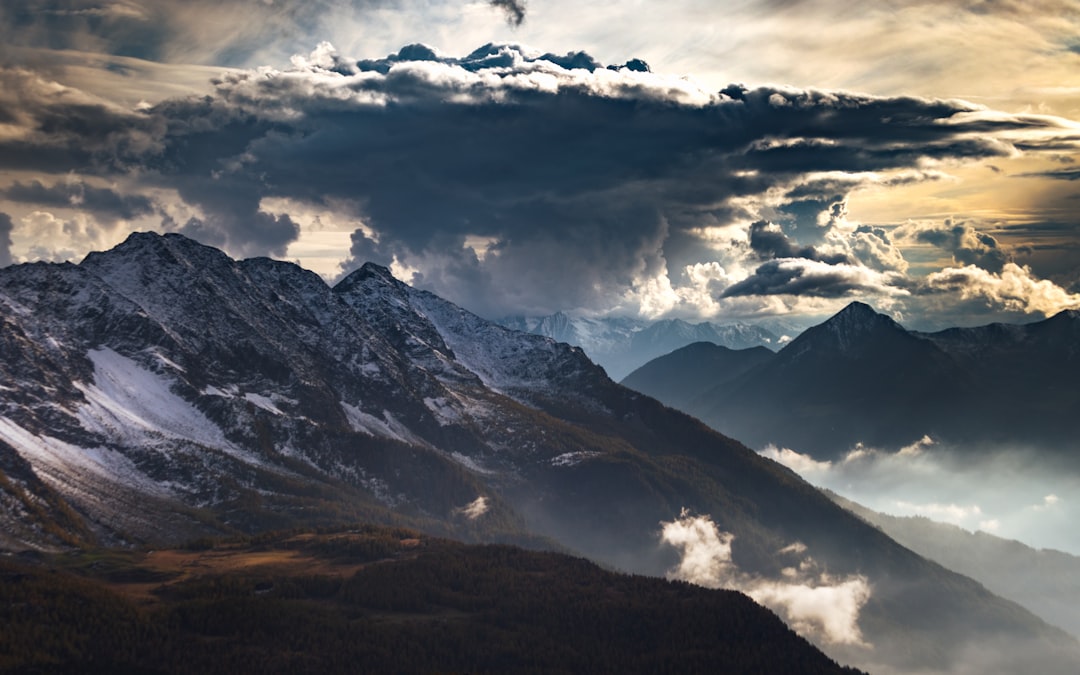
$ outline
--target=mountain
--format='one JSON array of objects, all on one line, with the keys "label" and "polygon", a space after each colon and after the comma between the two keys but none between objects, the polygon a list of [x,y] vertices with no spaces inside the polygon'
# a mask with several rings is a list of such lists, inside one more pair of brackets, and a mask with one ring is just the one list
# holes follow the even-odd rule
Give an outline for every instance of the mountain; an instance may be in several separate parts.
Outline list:
[{"label": "mountain", "polygon": [[[1080,375],[1080,310],[1066,310],[1044,320],[1022,325],[994,324],[971,328],[955,328],[934,333],[916,334],[934,344],[952,357],[966,372],[971,373],[974,385],[969,425],[954,432],[960,441],[1028,444],[1033,441],[1044,447],[1071,447],[1080,431],[1080,418],[1075,414],[1080,408],[1080,388],[1076,384]],[[980,429],[987,419],[1004,422],[988,433]]]},{"label": "mountain", "polygon": [[693,324],[677,318],[652,322],[634,319],[613,317],[597,318],[575,317],[559,312],[550,316],[537,318],[512,317],[501,320],[501,325],[523,331],[545,336],[580,347],[614,379],[620,379],[638,367],[657,357],[696,342],[708,342],[734,349],[746,349],[759,346],[775,349],[786,341],[762,326],[740,323],[722,325],[708,322]]},{"label": "mountain", "polygon": [[702,419],[714,428],[759,448],[771,443],[824,459],[838,459],[859,444],[896,450],[927,435],[947,444],[974,448],[1012,443],[1038,446],[1060,454],[1080,432],[1080,419],[1069,411],[1080,410],[1080,389],[1074,385],[1080,375],[1080,313],[1067,311],[1041,322],[1016,326],[998,324],[930,333],[912,332],[863,303],[853,303],[825,322],[808,329],[771,357],[735,352],[722,365],[703,360],[695,370],[691,354],[679,351],[656,360],[627,377],[624,383]]},{"label": "mountain", "polygon": [[555,672],[718,673],[776,672],[839,675],[858,672],[839,666],[782,623],[776,615],[737,592],[711,590],[654,578],[617,574],[575,557],[496,546],[466,546],[404,530],[366,527],[339,531],[261,535],[256,539],[233,539],[176,550],[91,552],[0,562],[0,669],[4,672],[307,673]]},{"label": "mountain", "polygon": [[1079,661],[1074,641],[1017,606],[903,548],[785,469],[693,419],[611,381],[579,348],[501,327],[394,278],[387,269],[369,263],[330,289],[319,277],[289,263],[259,258],[239,261],[178,235],[135,234],[111,251],[91,254],[79,264],[27,264],[0,269],[0,470],[0,514],[6,547],[51,550],[98,545],[171,545],[194,537],[362,522],[400,526],[463,540],[568,549],[622,570],[740,588],[775,610],[839,661],[908,670],[953,667],[977,649],[990,650],[1008,673],[1011,656],[1038,650],[1042,672],[1072,672]]},{"label": "mountain", "polygon": [[924,517],[897,517],[873,511],[833,493],[828,493],[836,502],[883,531],[898,542],[926,557],[978,581],[996,594],[1021,604],[1052,623],[1069,631],[1074,635],[1080,635],[1080,557],[1056,550],[1032,548],[1014,540],[1004,539],[982,531],[972,532],[954,525],[936,522]]},{"label": "mountain", "polygon": [[735,350],[709,342],[697,342],[672,352],[668,355],[649,362],[633,372],[620,382],[624,385],[635,390],[644,392],[677,409],[686,409],[705,393],[722,386],[751,369],[772,359],[775,353],[763,347]]}]

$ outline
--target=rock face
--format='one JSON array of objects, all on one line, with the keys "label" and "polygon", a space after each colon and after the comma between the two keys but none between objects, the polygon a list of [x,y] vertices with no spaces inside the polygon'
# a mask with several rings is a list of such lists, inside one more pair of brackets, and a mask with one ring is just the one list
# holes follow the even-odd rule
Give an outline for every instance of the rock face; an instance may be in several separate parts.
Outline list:
[{"label": "rock face", "polygon": [[[570,549],[623,570],[663,575],[678,561],[677,550],[660,542],[660,523],[678,520],[681,511],[711,516],[719,530],[734,534],[729,557],[712,566],[744,584],[769,589],[783,617],[801,588],[828,594],[836,580],[862,580],[870,597],[849,607],[863,641],[829,642],[826,615],[797,618],[841,661],[939,668],[990,634],[1042,645],[1055,659],[1068,639],[1009,602],[911,553],[838,506],[790,472],[684,415],[612,382],[579,348],[492,324],[444,300],[401,283],[384,268],[367,264],[331,289],[320,278],[289,263],[260,259],[239,261],[178,235],[136,234],[111,251],[92,254],[78,265],[21,265],[0,270],[0,518],[5,548],[47,548],[82,543],[173,542],[204,534],[366,521],[406,526],[470,541],[499,541]],[[820,574],[793,579],[792,554]]]}]

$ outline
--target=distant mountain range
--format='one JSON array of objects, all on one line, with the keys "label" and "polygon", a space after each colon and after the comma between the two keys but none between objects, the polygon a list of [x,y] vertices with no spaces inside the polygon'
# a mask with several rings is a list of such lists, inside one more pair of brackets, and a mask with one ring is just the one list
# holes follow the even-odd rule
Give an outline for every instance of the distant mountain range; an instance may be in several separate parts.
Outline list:
[{"label": "distant mountain range", "polygon": [[[948,670],[978,651],[1003,673],[1034,664],[1040,672],[1074,673],[1080,657],[1075,641],[1020,607],[904,548],[839,506],[790,471],[681,413],[615,383],[578,348],[490,323],[430,293],[412,289],[379,266],[367,264],[331,289],[319,277],[292,264],[260,258],[240,261],[178,235],[134,234],[113,250],[91,254],[78,265],[35,263],[0,269],[0,545],[9,550],[176,543],[195,537],[363,522],[410,527],[441,537],[569,550],[622,570],[735,585],[765,603],[841,662],[901,670]],[[812,337],[860,354],[876,348],[851,342],[865,330],[886,331],[898,348],[918,352],[934,345],[856,307],[835,336]],[[794,356],[802,336],[776,356],[735,379]]]},{"label": "distant mountain range", "polygon": [[954,525],[936,522],[924,517],[897,517],[873,511],[833,493],[827,492],[835,501],[917,553],[983,583],[992,592],[1015,601],[1080,637],[1080,557],[1056,550],[1032,548],[1017,541],[1006,539],[981,531],[971,532]]},{"label": "distant mountain range", "polygon": [[624,379],[622,383],[697,417],[714,428],[759,448],[771,443],[824,459],[840,458],[858,444],[895,450],[929,435],[939,442],[972,450],[1001,446],[1035,447],[1069,458],[1080,430],[1080,311],[1066,311],[1042,321],[1023,325],[996,324],[926,333],[910,331],[864,304],[854,302],[832,318],[808,329],[778,352],[770,355],[758,349],[732,351],[715,345],[692,345],[650,362]]},{"label": "distant mountain range", "polygon": [[651,360],[692,343],[707,342],[733,349],[742,349],[759,346],[775,350],[791,339],[792,329],[777,322],[775,328],[789,328],[779,335],[765,326],[744,323],[722,324],[703,322],[695,324],[678,319],[651,321],[614,317],[575,317],[559,312],[545,317],[509,317],[499,321],[501,325],[521,331],[544,336],[582,348],[593,361],[602,366],[611,378],[617,380]]}]

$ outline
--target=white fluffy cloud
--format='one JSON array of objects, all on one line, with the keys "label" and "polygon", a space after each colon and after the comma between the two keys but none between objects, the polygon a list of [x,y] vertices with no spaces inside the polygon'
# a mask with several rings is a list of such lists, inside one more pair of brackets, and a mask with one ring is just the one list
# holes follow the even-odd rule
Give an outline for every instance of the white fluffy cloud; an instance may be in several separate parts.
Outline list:
[{"label": "white fluffy cloud", "polygon": [[934,293],[940,293],[957,297],[961,301],[975,303],[987,308],[1028,314],[1039,313],[1049,316],[1064,310],[1080,308],[1080,294],[1070,293],[1049,280],[1036,278],[1029,268],[1010,262],[1003,265],[1000,272],[994,273],[972,264],[959,268],[946,268],[928,275],[924,282],[925,288]]},{"label": "white fluffy cloud", "polygon": [[807,548],[797,541],[776,553],[793,563],[784,570],[784,579],[769,579],[740,572],[732,561],[733,534],[720,531],[709,516],[692,516],[684,510],[678,519],[662,523],[661,541],[680,550],[681,558],[677,566],[668,573],[669,578],[680,579],[710,588],[727,588],[741,591],[777,612],[798,632],[831,643],[865,646],[858,622],[860,611],[871,597],[871,589],[865,577],[855,576],[839,579],[817,570],[813,559],[805,555]]}]

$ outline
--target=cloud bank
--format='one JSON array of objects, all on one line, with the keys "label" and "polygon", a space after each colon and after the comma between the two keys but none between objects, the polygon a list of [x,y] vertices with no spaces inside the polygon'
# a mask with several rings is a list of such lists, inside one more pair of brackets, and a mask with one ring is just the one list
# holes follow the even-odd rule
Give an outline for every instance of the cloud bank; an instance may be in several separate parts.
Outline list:
[{"label": "cloud bank", "polygon": [[812,558],[804,556],[807,547],[797,542],[777,552],[792,564],[784,569],[785,579],[776,581],[740,572],[732,561],[733,534],[720,532],[709,516],[692,516],[684,510],[676,520],[662,523],[661,540],[681,551],[681,561],[668,574],[669,578],[684,580],[709,588],[724,588],[738,590],[779,613],[796,631],[829,643],[866,646],[858,626],[859,613],[872,594],[866,578],[859,576],[838,579],[817,570]]},{"label": "cloud bank", "polygon": [[[869,96],[850,92],[735,85],[711,92],[687,79],[657,74],[639,59],[606,66],[585,52],[543,53],[512,44],[489,44],[459,58],[416,43],[378,60],[348,58],[325,42],[287,67],[229,71],[215,81],[213,94],[127,109],[14,67],[0,72],[9,106],[0,148],[8,169],[36,173],[0,186],[0,207],[13,216],[22,259],[50,245],[34,228],[45,216],[110,235],[139,227],[182,232],[238,255],[287,256],[291,246],[314,234],[325,217],[352,231],[350,250],[340,252],[341,275],[370,259],[387,264],[406,279],[489,317],[561,310],[697,318],[831,312],[857,296],[899,314],[962,311],[974,317],[1046,313],[1080,305],[1080,298],[1015,262],[999,240],[964,221],[882,226],[853,222],[847,208],[853,194],[942,181],[948,167],[1017,156],[1026,141],[1075,142],[1076,124],[1046,115],[1007,115],[957,100]],[[929,277],[912,276],[905,253],[909,245],[937,249],[947,258]],[[77,248],[67,242],[51,255]]]},{"label": "cloud bank", "polygon": [[1002,537],[1016,539],[1036,548],[1052,548],[1080,555],[1080,539],[1073,524],[1080,515],[1080,504],[1069,497],[1080,489],[1080,479],[1075,473],[1053,465],[1043,454],[1023,448],[985,448],[981,453],[956,453],[927,436],[919,441],[897,452],[887,452],[858,445],[839,461],[819,461],[788,448],[767,447],[761,454],[790,468],[815,485],[826,488],[873,510],[896,516],[920,516],[956,525],[971,531],[981,530]]}]

